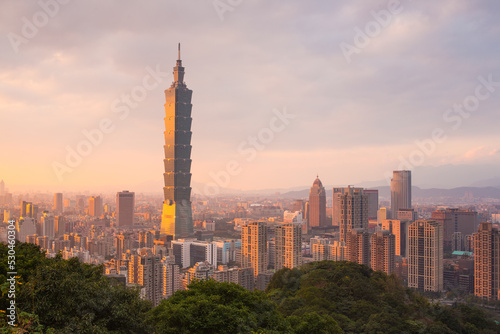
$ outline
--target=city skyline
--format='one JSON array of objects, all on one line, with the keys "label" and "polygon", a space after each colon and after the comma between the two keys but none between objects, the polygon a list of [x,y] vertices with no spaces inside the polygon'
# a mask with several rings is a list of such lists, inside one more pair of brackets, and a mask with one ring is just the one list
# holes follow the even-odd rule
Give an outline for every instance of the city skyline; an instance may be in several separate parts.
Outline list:
[{"label": "city skyline", "polygon": [[[263,2],[243,4],[221,14],[209,3],[199,6],[192,4],[103,5],[93,16],[93,30],[82,29],[90,8],[77,3],[61,4],[59,10],[30,37],[23,37],[23,24],[43,9],[37,4],[16,4],[3,11],[0,28],[4,36],[0,61],[4,67],[0,114],[6,126],[0,148],[6,158],[0,166],[0,176],[12,191],[32,186],[62,191],[110,186],[116,189],[161,188],[162,165],[157,163],[161,148],[163,88],[171,81],[171,61],[177,42],[181,41],[190,71],[188,85],[198,93],[193,101],[198,117],[193,123],[193,188],[213,183],[220,188],[253,190],[307,185],[317,172],[328,185],[345,185],[384,179],[394,170],[425,166],[431,168],[451,164],[470,164],[479,171],[485,165],[497,166],[500,161],[499,139],[494,127],[499,117],[495,110],[499,106],[496,31],[495,12],[499,5],[492,2],[477,4],[449,1],[432,4],[401,3],[397,8],[389,8],[387,2],[377,1],[369,6],[358,4],[325,4],[312,6],[292,1],[281,7]],[[68,147],[73,150],[86,138],[85,132],[97,143],[86,149],[91,152],[70,166],[66,162]],[[108,11],[137,13],[125,28],[118,19],[109,20]],[[252,19],[257,13],[266,23],[255,29]],[[366,27],[378,25],[379,31],[368,36]],[[26,40],[16,46],[12,36],[20,36]],[[233,160],[239,164],[229,173],[227,165]],[[123,95],[137,96],[132,102],[123,101]],[[258,137],[265,139],[254,145],[249,138]],[[459,113],[454,104],[469,106]],[[369,37],[365,45],[359,44],[364,34]],[[402,161],[415,162],[412,166],[400,166]],[[59,163],[59,174],[54,171],[54,163]],[[180,24],[186,29],[168,29]],[[103,136],[91,136],[99,129]]]}]

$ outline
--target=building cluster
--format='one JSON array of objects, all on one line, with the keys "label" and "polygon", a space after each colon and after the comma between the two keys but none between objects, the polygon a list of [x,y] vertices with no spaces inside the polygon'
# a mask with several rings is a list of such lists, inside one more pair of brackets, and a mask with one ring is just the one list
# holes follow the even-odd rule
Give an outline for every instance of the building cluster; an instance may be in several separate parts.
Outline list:
[{"label": "building cluster", "polygon": [[[500,236],[497,224],[500,220],[500,206],[490,213],[491,205],[480,203],[474,208],[449,208],[430,205],[417,207],[412,204],[411,172],[406,170],[394,171],[390,189],[390,201],[379,202],[379,190],[351,186],[331,188],[331,203],[319,176],[314,180],[307,199],[270,198],[226,196],[204,198],[191,195],[191,155],[192,91],[186,87],[179,45],[179,54],[174,71],[174,82],[165,92],[164,185],[161,199],[122,190],[112,197],[79,194],[65,197],[63,193],[55,193],[51,204],[43,197],[19,196],[19,207],[1,180],[0,185],[0,217],[3,222],[15,221],[17,240],[40,245],[50,257],[60,253],[65,259],[76,257],[85,262],[104,264],[105,275],[128,286],[140,288],[141,296],[156,305],[176,291],[186,289],[193,280],[211,279],[238,284],[249,290],[264,290],[275,272],[283,268],[294,268],[311,261],[349,261],[369,266],[375,270],[399,276],[408,287],[425,291],[439,292],[448,289],[458,289],[485,299],[500,299]],[[476,202],[471,193],[467,193],[463,199],[468,203]],[[4,241],[7,233],[1,233],[0,241]],[[4,223],[0,228],[4,232],[8,226]]]}]

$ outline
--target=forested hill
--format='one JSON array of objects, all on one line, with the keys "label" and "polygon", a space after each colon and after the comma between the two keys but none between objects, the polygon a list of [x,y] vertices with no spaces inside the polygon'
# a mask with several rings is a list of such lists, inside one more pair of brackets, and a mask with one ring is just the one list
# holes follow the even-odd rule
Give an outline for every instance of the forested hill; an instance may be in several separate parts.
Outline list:
[{"label": "forested hill", "polygon": [[[102,267],[84,264],[75,259],[64,260],[59,257],[52,259],[45,258],[39,247],[31,244],[16,243],[16,302],[18,327],[12,328],[7,324],[6,313],[0,315],[0,333],[150,333],[228,333],[288,333],[292,334],[349,333],[500,333],[500,327],[480,309],[462,305],[453,307],[430,304],[428,300],[419,294],[402,287],[397,279],[356,263],[323,261],[309,264],[293,269],[282,269],[275,274],[266,292],[258,291],[248,291],[233,283],[219,283],[212,280],[193,282],[187,291],[179,291],[156,307],[139,298],[139,291],[121,286],[102,275]],[[0,310],[6,310],[8,303],[7,259],[8,249],[5,244],[0,244],[0,281],[2,292],[0,300]]]}]

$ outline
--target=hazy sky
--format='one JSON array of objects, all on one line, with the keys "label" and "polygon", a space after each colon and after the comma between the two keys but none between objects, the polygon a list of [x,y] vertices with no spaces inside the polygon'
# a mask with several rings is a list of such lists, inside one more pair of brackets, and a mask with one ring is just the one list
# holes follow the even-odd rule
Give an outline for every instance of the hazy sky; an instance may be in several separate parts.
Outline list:
[{"label": "hazy sky", "polygon": [[[181,42],[181,55],[186,71],[185,81],[193,93],[192,181],[197,186],[214,183],[214,175],[219,175],[218,185],[238,189],[282,188],[312,184],[317,173],[325,184],[354,184],[363,181],[385,179],[393,169],[450,164],[500,164],[500,2],[461,0],[423,1],[273,1],[265,0],[89,1],[23,1],[7,0],[0,2],[0,129],[0,176],[13,191],[20,184],[65,189],[90,189],[105,185],[122,189],[161,189],[163,168],[164,90],[170,86],[177,53],[177,42]],[[83,153],[67,160],[68,149]],[[94,143],[87,142],[85,130],[93,134]],[[95,132],[100,126],[107,131],[101,136]]]}]

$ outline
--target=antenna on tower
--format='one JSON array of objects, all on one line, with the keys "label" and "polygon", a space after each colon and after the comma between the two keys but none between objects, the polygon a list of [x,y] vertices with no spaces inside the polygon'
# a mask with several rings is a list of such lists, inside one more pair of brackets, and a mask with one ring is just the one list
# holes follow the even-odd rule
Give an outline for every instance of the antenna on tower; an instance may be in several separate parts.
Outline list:
[{"label": "antenna on tower", "polygon": [[180,60],[180,43],[178,43],[178,60]]}]

